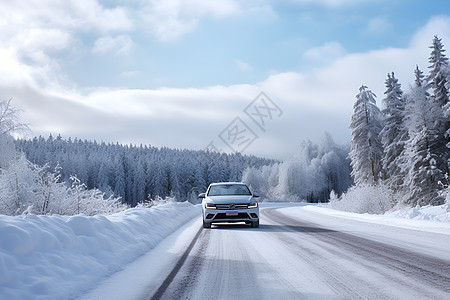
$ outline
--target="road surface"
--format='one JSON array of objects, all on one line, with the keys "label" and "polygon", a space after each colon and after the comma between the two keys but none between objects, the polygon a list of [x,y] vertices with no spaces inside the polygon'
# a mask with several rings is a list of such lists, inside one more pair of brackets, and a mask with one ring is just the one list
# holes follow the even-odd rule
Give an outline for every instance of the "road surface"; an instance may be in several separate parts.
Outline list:
[{"label": "road surface", "polygon": [[261,208],[261,223],[259,228],[251,228],[245,225],[222,225],[207,229],[201,228],[201,217],[196,218],[160,243],[156,248],[105,281],[80,299],[318,299],[450,299],[450,234],[446,229],[435,232],[369,222],[362,217],[364,221],[338,217],[309,210],[305,207],[271,207]]},{"label": "road surface", "polygon": [[[314,223],[288,217],[276,208],[266,208],[261,210],[261,227],[255,229],[242,225],[225,225],[215,226],[211,229],[199,229],[193,241],[175,266],[156,290],[149,291],[148,299],[445,299],[450,297],[450,261],[432,255],[419,253],[399,246],[324,227]],[[450,241],[448,237],[441,242],[447,243],[450,250]]]}]

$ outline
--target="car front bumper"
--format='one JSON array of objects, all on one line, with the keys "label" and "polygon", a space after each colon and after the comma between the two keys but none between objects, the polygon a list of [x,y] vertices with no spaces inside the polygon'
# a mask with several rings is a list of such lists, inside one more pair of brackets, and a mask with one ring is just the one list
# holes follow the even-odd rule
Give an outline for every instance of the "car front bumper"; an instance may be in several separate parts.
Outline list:
[{"label": "car front bumper", "polygon": [[259,208],[243,209],[227,210],[217,209],[203,208],[203,218],[204,222],[208,223],[225,222],[254,222],[259,220]]}]

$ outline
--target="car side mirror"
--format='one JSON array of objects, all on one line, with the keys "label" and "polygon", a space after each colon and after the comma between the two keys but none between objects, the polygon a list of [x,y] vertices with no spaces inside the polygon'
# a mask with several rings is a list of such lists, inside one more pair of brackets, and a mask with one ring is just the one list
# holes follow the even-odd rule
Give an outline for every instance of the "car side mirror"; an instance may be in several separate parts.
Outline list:
[{"label": "car side mirror", "polygon": [[200,193],[198,196],[198,198],[206,198],[206,194],[204,193]]},{"label": "car side mirror", "polygon": [[261,196],[257,193],[253,193],[253,197],[255,198],[259,198]]}]

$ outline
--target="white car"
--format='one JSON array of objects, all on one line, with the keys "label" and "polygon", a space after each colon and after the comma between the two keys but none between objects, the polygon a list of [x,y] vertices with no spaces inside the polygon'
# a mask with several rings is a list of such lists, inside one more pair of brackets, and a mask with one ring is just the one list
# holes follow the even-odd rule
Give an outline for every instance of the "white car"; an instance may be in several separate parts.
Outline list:
[{"label": "white car", "polygon": [[259,206],[256,200],[260,195],[253,194],[245,183],[237,182],[224,182],[220,183],[214,183],[210,184],[206,192],[199,194],[199,198],[202,198],[203,228],[210,228],[212,223],[227,222],[244,222],[247,224],[251,224],[252,227],[259,227]]}]

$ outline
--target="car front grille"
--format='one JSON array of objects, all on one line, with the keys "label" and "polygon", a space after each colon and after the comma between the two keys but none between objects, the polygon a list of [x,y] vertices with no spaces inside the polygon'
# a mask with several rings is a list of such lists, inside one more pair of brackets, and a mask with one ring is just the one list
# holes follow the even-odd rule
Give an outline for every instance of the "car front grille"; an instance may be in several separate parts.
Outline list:
[{"label": "car front grille", "polygon": [[221,210],[229,210],[242,209],[246,209],[248,208],[248,204],[235,204],[232,203],[228,204],[216,204],[216,209]]}]

